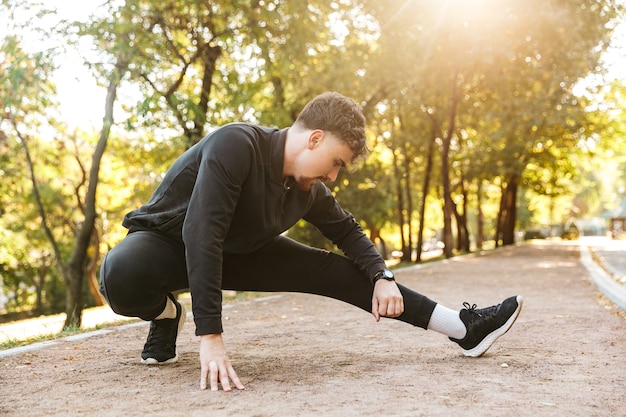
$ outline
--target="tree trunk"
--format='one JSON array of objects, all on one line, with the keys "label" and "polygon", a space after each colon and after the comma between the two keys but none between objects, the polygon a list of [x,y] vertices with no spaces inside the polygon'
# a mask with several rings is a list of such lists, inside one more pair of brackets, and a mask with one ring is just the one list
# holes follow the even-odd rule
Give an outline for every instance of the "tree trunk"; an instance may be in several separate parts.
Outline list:
[{"label": "tree trunk", "polygon": [[470,253],[470,239],[468,227],[467,222],[467,209],[468,193],[467,189],[465,185],[465,182],[462,178],[461,183],[461,191],[463,198],[462,210],[462,214],[457,212],[458,245],[458,249],[466,253]]},{"label": "tree trunk", "polygon": [[516,207],[516,198],[519,180],[517,174],[511,174],[507,183],[504,200],[505,206],[505,212],[506,214],[503,220],[502,239],[502,245],[511,245],[515,243],[515,237]]},{"label": "tree trunk", "polygon": [[218,46],[205,45],[205,50],[201,57],[204,70],[202,80],[202,85],[200,95],[199,109],[193,121],[193,128],[190,133],[189,142],[190,146],[198,142],[203,138],[207,117],[208,107],[212,86],[212,81],[216,66],[217,61],[223,50]]},{"label": "tree trunk", "polygon": [[503,225],[503,220],[505,216],[506,207],[505,206],[505,188],[503,184],[501,184],[501,196],[500,201],[499,208],[496,221],[496,229],[494,238],[495,240],[495,247],[497,248],[501,245]]},{"label": "tree trunk", "polygon": [[441,173],[443,201],[443,232],[444,254],[445,258],[449,258],[453,256],[452,216],[453,212],[449,172],[449,151],[451,143],[451,137],[452,133],[449,128],[447,133],[443,139],[442,152]]},{"label": "tree trunk", "polygon": [[463,252],[469,252],[469,236],[467,226],[467,217],[464,210],[462,213],[458,211],[456,204],[453,203],[453,213],[456,221],[457,231],[457,239],[456,250]]},{"label": "tree trunk", "polygon": [[423,242],[424,227],[427,198],[429,191],[430,183],[431,179],[435,145],[438,134],[438,130],[435,119],[431,119],[433,126],[432,135],[428,144],[427,155],[427,161],[425,169],[424,182],[423,182],[421,203],[419,217],[419,226],[417,248],[417,253],[416,262],[420,262],[421,258]]},{"label": "tree trunk", "polygon": [[477,186],[477,191],[476,195],[477,199],[477,221],[476,244],[476,249],[481,250],[483,246],[484,242],[484,214],[482,208],[482,183],[479,179]]},{"label": "tree trunk", "polygon": [[405,140],[403,144],[404,160],[404,184],[406,199],[407,212],[406,216],[407,226],[407,241],[408,255],[402,258],[407,261],[412,261],[413,237],[412,221],[413,209],[411,187],[411,176],[410,159],[408,156],[408,150]]},{"label": "tree trunk", "polygon": [[84,270],[80,269],[76,270],[69,265],[67,269],[66,286],[66,307],[65,312],[67,316],[62,329],[79,328],[82,323],[82,313],[84,305],[83,300],[83,293],[82,289],[83,285]]},{"label": "tree trunk", "polygon": [[[407,248],[404,230],[405,223],[404,210],[404,201],[402,185],[402,177],[401,172],[398,166],[399,164],[395,147],[394,145],[392,150],[393,160],[394,175],[396,180],[396,190],[397,206],[398,222],[400,233],[402,257],[402,260],[406,260],[407,252],[411,251]],[[410,252],[409,255],[409,260],[410,258]]]},{"label": "tree trunk", "polygon": [[105,150],[113,121],[113,109],[116,98],[117,89],[123,75],[127,68],[127,64],[123,63],[118,60],[118,64],[110,80],[107,92],[105,107],[105,114],[99,139],[93,154],[89,177],[89,182],[85,200],[85,218],[78,231],[74,247],[70,258],[65,268],[67,288],[66,297],[66,319],[63,328],[80,327],[82,320],[82,313],[84,305],[82,292],[88,261],[88,250],[94,231],[96,215],[96,194],[99,177],[100,163]]},{"label": "tree trunk", "polygon": [[100,237],[98,229],[94,227],[94,230],[92,235],[93,239],[91,245],[94,249],[93,254],[90,259],[86,269],[87,281],[89,290],[95,306],[104,306],[106,303],[104,298],[99,290],[99,284],[96,273],[100,256],[100,252],[99,248],[100,242]]},{"label": "tree trunk", "polygon": [[451,192],[449,158],[451,143],[455,128],[456,112],[459,100],[459,88],[458,72],[455,72],[452,78],[453,85],[450,100],[450,106],[448,112],[448,123],[446,131],[442,139],[442,155],[441,176],[444,202],[443,206],[444,228],[443,232],[444,250],[444,255],[447,259],[453,256],[453,243],[452,228],[453,204]]}]

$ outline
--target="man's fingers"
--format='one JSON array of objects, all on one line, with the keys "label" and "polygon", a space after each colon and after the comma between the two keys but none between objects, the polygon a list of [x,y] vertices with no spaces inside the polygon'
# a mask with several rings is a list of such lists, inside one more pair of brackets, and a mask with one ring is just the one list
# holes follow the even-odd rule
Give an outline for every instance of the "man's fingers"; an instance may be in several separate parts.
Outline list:
[{"label": "man's fingers", "polygon": [[223,389],[226,392],[231,391],[230,383],[227,371],[225,366],[221,366],[219,372],[219,379]]},{"label": "man's fingers", "polygon": [[379,318],[388,316],[388,304],[383,301],[381,301],[380,303],[379,301],[379,305],[378,309],[377,314]]},{"label": "man's fingers", "polygon": [[401,298],[400,300],[392,301],[388,303],[386,312],[386,316],[391,317],[396,317],[400,316],[403,312],[404,310],[404,306],[403,301]]},{"label": "man's fingers", "polygon": [[394,316],[396,313],[396,306],[394,302],[389,302],[391,303],[387,304],[387,312],[384,314],[388,317],[394,317]]},{"label": "man's fingers", "polygon": [[218,389],[218,366],[216,362],[212,360],[209,364],[210,376],[210,387],[212,391],[217,391]]},{"label": "man's fingers", "polygon": [[218,384],[221,384],[223,391],[228,392],[232,390],[231,382],[237,388],[241,390],[245,390],[245,386],[241,382],[236,373],[233,367],[227,364],[226,366],[220,366],[214,361],[210,361],[208,368],[201,370],[201,389],[207,389],[207,379],[210,379],[210,387],[211,391],[216,391],[220,388]]},{"label": "man's fingers", "polygon": [[207,388],[207,380],[209,373],[209,367],[202,365],[201,364],[201,369],[200,388],[202,390],[206,390]]},{"label": "man's fingers", "polygon": [[393,301],[388,304],[387,313],[389,317],[396,317],[403,313],[403,304],[402,300],[395,300],[397,301]]},{"label": "man's fingers", "polygon": [[404,309],[403,299],[388,301],[384,300],[380,301],[375,299],[372,306],[372,313],[377,321],[379,321],[381,317],[397,317],[403,313]]},{"label": "man's fingers", "polygon": [[229,375],[231,380],[235,386],[236,387],[241,390],[245,390],[245,387],[241,382],[238,376],[235,371],[232,367],[229,367]]},{"label": "man's fingers", "polygon": [[375,297],[372,301],[372,313],[377,323],[380,319],[380,315],[378,311],[379,307],[379,304],[377,299]]}]

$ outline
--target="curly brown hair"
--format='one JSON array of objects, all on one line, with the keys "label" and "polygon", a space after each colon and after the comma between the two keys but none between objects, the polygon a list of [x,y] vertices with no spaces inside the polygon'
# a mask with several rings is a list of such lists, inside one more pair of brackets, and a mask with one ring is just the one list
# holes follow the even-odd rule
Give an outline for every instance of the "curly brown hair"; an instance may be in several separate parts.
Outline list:
[{"label": "curly brown hair", "polygon": [[365,134],[365,118],[359,105],[351,99],[336,92],[326,92],[319,95],[307,103],[298,116],[295,123],[300,125],[308,129],[318,129],[329,132],[348,145],[354,154],[353,161],[362,157],[368,153]]}]

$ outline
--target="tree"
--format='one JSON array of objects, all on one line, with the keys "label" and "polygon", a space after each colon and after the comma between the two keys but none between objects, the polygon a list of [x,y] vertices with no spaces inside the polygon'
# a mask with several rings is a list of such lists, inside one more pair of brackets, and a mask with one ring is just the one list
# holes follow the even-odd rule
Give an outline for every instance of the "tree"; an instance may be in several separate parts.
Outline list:
[{"label": "tree", "polygon": [[588,116],[584,121],[584,133],[580,141],[582,150],[575,162],[582,175],[577,182],[577,193],[571,212],[572,217],[581,217],[617,207],[626,193],[626,86],[623,81],[614,80],[598,88],[593,88],[582,99]]},{"label": "tree", "polygon": [[[13,141],[18,144],[24,157],[24,173],[29,180],[41,228],[52,247],[57,261],[62,259],[61,249],[54,235],[41,194],[41,189],[35,169],[35,164],[31,155],[31,145],[32,137],[42,125],[48,107],[55,105],[50,98],[54,96],[55,87],[49,80],[53,65],[53,55],[47,52],[27,53],[21,47],[19,37],[14,35],[5,38],[0,49],[0,78],[4,81],[0,90],[0,101],[3,112],[1,121],[3,145],[11,147]],[[7,174],[18,174],[23,171],[19,165],[9,164],[16,159],[13,154],[5,153]],[[23,248],[15,252],[23,265],[29,265],[28,255],[34,254],[34,251],[25,252]],[[25,185],[13,180],[9,185],[8,195],[17,196],[13,187]],[[39,293],[45,274],[41,273],[37,285]],[[60,263],[56,263],[62,276],[63,269]],[[38,297],[37,304],[41,306],[41,298]],[[47,255],[39,257],[45,262]]]},{"label": "tree", "polygon": [[95,232],[95,223],[97,215],[96,206],[96,194],[99,178],[100,163],[105,151],[111,128],[113,124],[113,109],[119,85],[128,67],[128,63],[121,54],[110,74],[105,106],[105,114],[103,120],[103,124],[98,141],[94,150],[89,174],[88,187],[84,204],[84,219],[77,233],[75,244],[67,264],[68,298],[65,327],[81,325],[83,304],[82,290],[88,267],[88,250]]},{"label": "tree", "polygon": [[373,154],[367,161],[360,163],[358,168],[351,172],[341,172],[333,188],[334,193],[338,201],[353,214],[356,219],[361,222],[363,228],[369,231],[370,240],[376,245],[382,255],[386,258],[391,254],[383,230],[391,221],[393,202],[389,197],[387,190],[391,189],[390,181],[392,177],[386,172],[388,168],[381,162],[380,147],[373,148]]},{"label": "tree", "polygon": [[[385,97],[408,109],[411,103],[419,102],[420,106],[413,105],[411,116],[417,119],[427,116],[441,131],[437,134],[441,159],[441,179],[446,256],[450,256],[452,248],[452,218],[457,219],[457,238],[463,238],[467,215],[458,209],[466,205],[466,185],[486,180],[485,174],[469,176],[465,171],[471,163],[482,163],[483,170],[494,172],[486,177],[504,184],[497,240],[509,245],[514,239],[518,186],[532,180],[532,175],[526,176],[529,166],[548,167],[554,164],[555,158],[568,155],[562,150],[575,146],[576,136],[582,109],[570,91],[577,80],[596,68],[600,51],[606,46],[610,30],[607,25],[619,10],[615,2],[600,3],[584,0],[569,2],[510,1],[486,1],[480,9],[471,3],[439,4],[427,2],[367,2],[367,6],[381,24],[381,45],[373,85],[380,85]],[[551,141],[549,152],[536,152],[540,145]],[[479,156],[467,164],[466,151]],[[417,111],[422,105],[430,110],[425,114]],[[462,145],[469,140],[473,141],[472,147]],[[455,194],[461,202],[460,207],[455,202]],[[408,51],[400,56],[398,50]]]},{"label": "tree", "polygon": [[35,162],[32,158],[29,143],[31,139],[29,134],[25,132],[25,126],[49,113],[48,107],[52,104],[48,97],[54,97],[54,87],[49,81],[53,65],[53,56],[46,53],[38,53],[30,55],[21,49],[17,37],[11,37],[3,49],[9,50],[11,58],[4,68],[6,78],[10,81],[11,89],[3,93],[5,116],[22,148],[25,156],[34,197],[44,232],[54,251],[57,266],[66,283],[67,290],[65,327],[76,325],[80,326],[83,306],[83,289],[86,273],[90,260],[88,249],[92,244],[96,214],[96,192],[98,180],[99,163],[103,155],[112,122],[112,113],[116,90],[126,65],[122,61],[116,66],[110,82],[103,128],[93,155],[89,176],[83,183],[87,182],[87,190],[83,202],[80,196],[80,183],[77,188],[77,200],[84,217],[76,232],[74,245],[68,260],[64,263],[64,256],[49,220],[49,214],[41,194],[41,188],[35,170]]},{"label": "tree", "polygon": [[305,3],[297,1],[268,1],[218,2],[169,0],[157,3],[144,0],[133,0],[116,7],[113,3],[107,16],[85,25],[82,34],[103,40],[118,33],[126,33],[129,39],[128,48],[133,52],[129,68],[130,79],[139,89],[141,96],[128,123],[135,128],[141,126],[162,129],[170,135],[172,126],[180,133],[184,148],[191,146],[207,133],[210,126],[245,120],[285,126],[294,121],[298,111],[310,96],[330,87],[338,77],[324,70],[340,68],[351,71],[354,66],[337,65],[333,58],[340,58],[342,63],[351,62],[343,53],[349,45],[365,49],[368,43],[351,41],[357,37],[348,32],[339,42],[333,31],[336,25],[350,29],[349,12],[355,7],[327,0]]},{"label": "tree", "polygon": [[[500,160],[501,170],[506,185],[503,199],[504,221],[497,240],[507,245],[514,241],[515,205],[518,185],[522,184],[541,192],[545,176],[532,175],[535,169],[552,169],[555,177],[564,176],[568,169],[567,159],[577,147],[578,135],[585,117],[581,102],[571,92],[578,80],[597,68],[600,52],[607,46],[610,30],[606,27],[617,11],[617,7],[614,2],[596,3],[581,1],[564,4],[538,3],[533,9],[516,8],[514,14],[519,20],[529,22],[524,26],[511,24],[511,32],[516,35],[507,40],[515,54],[502,66],[503,80],[510,86],[507,94],[504,89],[494,90],[496,102],[505,103],[495,110],[492,106],[489,112],[500,120],[495,158]],[[541,180],[533,183],[533,178]]]}]

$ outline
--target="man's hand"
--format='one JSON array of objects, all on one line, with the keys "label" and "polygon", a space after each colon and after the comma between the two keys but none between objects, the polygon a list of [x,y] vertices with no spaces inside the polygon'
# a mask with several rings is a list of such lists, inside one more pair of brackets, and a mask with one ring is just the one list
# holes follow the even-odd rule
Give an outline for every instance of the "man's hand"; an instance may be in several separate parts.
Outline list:
[{"label": "man's hand", "polygon": [[375,283],[372,301],[372,313],[378,323],[381,317],[397,317],[403,313],[404,309],[403,297],[395,282],[382,279],[380,279]]},{"label": "man's hand", "polygon": [[213,392],[218,390],[218,384],[220,382],[224,391],[231,391],[230,381],[240,390],[245,389],[231,364],[226,352],[221,334],[210,334],[208,335],[202,335],[200,339],[200,352],[201,372],[200,389],[204,390],[207,389],[207,380],[210,380],[210,388]]}]

